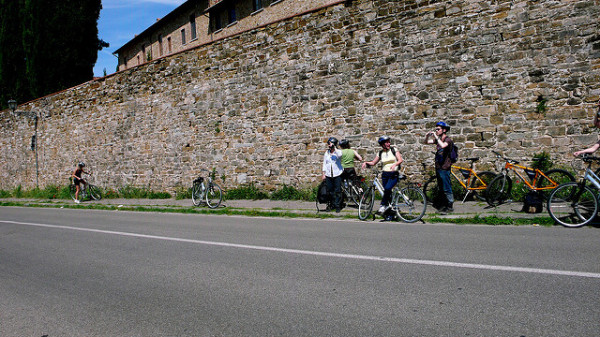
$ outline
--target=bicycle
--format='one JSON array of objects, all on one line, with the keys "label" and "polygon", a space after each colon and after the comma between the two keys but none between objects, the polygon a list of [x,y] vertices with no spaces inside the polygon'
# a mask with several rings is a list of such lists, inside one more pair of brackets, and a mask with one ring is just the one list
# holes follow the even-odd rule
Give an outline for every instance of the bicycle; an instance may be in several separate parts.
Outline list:
[{"label": "bicycle", "polygon": [[[198,206],[203,203],[212,209],[219,207],[222,201],[222,190],[220,186],[216,184],[213,180],[212,174],[208,174],[207,178],[200,177],[196,178],[193,182],[192,191],[192,201],[194,206]],[[207,171],[209,170],[203,169],[201,171]]]},{"label": "bicycle", "polygon": [[[478,199],[485,202],[485,191],[489,182],[495,178],[497,174],[490,171],[482,171],[477,173],[473,170],[474,166],[474,162],[478,161],[478,157],[466,158],[466,160],[470,162],[470,168],[463,167],[456,165],[451,165],[451,176],[458,182],[462,189],[453,192],[460,194],[464,193],[463,204],[471,193]],[[426,198],[429,203],[434,204],[439,197],[439,190],[437,178],[435,175],[425,183],[423,188]]]},{"label": "bicycle", "polygon": [[341,188],[345,200],[349,200],[357,207],[359,206],[360,200],[363,194],[367,190],[365,180],[363,176],[356,175],[356,176],[347,178],[342,180]]},{"label": "bicycle", "polygon": [[[575,181],[573,175],[567,171],[562,169],[553,169],[543,172],[536,168],[532,168],[520,165],[518,161],[505,157],[496,151],[492,151],[497,157],[505,161],[505,165],[500,174],[493,179],[488,185],[486,191],[486,200],[489,205],[495,207],[509,200],[512,188],[512,180],[508,175],[508,170],[512,171],[523,181],[524,185],[528,190],[540,192],[542,198],[546,198],[548,192],[553,190],[563,183]],[[521,173],[517,170],[523,170],[527,178]]]},{"label": "bicycle", "polygon": [[[423,191],[419,188],[417,184],[412,183],[408,183],[405,187],[399,188],[398,186],[394,187],[392,194],[390,212],[403,221],[409,223],[413,223],[418,221],[425,215],[427,204]],[[361,220],[366,220],[372,213],[374,220],[373,208],[375,201],[375,190],[383,197],[384,188],[378,177],[378,172],[375,170],[373,181],[371,185],[362,196],[359,204],[358,217]],[[406,175],[400,173],[399,180],[401,181],[407,179]]]},{"label": "bicycle", "polygon": [[81,183],[80,186],[79,196],[79,200],[75,198],[76,192],[76,186],[72,177],[70,179],[70,184],[69,189],[71,198],[75,201],[82,201],[86,199],[101,200],[102,198],[100,188],[94,185],[89,182],[89,177],[86,181],[86,184]]},{"label": "bicycle", "polygon": [[[591,169],[592,162],[600,162],[600,157],[585,155],[581,159],[588,165],[580,182],[569,182],[562,184],[555,189],[550,195],[547,202],[547,209],[549,214],[554,221],[565,227],[574,228],[581,227],[587,224],[597,216],[599,199],[600,183],[599,170],[594,173]],[[586,183],[590,182],[591,186]],[[592,187],[596,188],[595,192]]]}]

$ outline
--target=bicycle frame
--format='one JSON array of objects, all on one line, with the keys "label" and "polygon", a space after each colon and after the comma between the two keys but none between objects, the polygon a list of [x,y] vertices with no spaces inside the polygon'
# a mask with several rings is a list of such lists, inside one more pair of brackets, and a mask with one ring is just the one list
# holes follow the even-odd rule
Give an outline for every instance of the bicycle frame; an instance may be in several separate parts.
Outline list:
[{"label": "bicycle frame", "polygon": [[[486,183],[479,177],[473,169],[469,168],[462,167],[455,165],[451,165],[451,173],[461,186],[467,190],[467,192],[481,190],[485,190],[487,187]],[[478,180],[481,184],[481,186],[475,187],[470,187],[473,180],[473,177]],[[461,175],[466,179],[466,184],[463,180],[455,171],[459,171]],[[468,173],[468,176],[465,175],[465,172]]]},{"label": "bicycle frame", "polygon": [[600,177],[599,177],[588,167],[584,175],[584,181],[588,181],[591,183],[600,191]]},{"label": "bicycle frame", "polygon": [[[523,182],[530,190],[537,191],[552,190],[556,188],[558,184],[538,169],[532,168],[517,164],[512,163],[507,161],[501,173],[507,175],[509,170],[514,172]],[[517,169],[520,169],[526,172],[534,172],[535,174],[533,177],[528,175],[531,180],[531,184],[528,179],[521,174]],[[541,179],[545,179],[549,181],[550,185],[542,187],[535,187]]]}]

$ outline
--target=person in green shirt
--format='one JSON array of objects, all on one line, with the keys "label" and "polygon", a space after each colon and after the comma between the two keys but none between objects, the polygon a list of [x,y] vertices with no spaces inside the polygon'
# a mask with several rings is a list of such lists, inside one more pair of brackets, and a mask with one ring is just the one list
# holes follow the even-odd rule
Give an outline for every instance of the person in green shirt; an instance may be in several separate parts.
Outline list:
[{"label": "person in green shirt", "polygon": [[353,179],[356,177],[356,173],[354,163],[356,159],[362,163],[363,159],[355,150],[350,148],[350,141],[344,139],[339,142],[339,145],[342,150],[342,155],[341,159],[343,170],[342,176],[342,180]]}]

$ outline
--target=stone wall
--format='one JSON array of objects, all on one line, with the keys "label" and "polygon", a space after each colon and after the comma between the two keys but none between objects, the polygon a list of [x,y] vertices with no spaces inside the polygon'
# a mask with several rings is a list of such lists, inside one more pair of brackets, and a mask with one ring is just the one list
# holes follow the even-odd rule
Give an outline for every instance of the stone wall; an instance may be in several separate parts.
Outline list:
[{"label": "stone wall", "polygon": [[[188,186],[201,169],[215,169],[227,188],[250,182],[270,190],[285,183],[299,186],[317,183],[327,136],[346,138],[370,160],[377,151],[376,138],[383,133],[389,135],[406,160],[406,171],[417,179],[432,162],[432,149],[419,143],[438,120],[446,120],[452,127],[451,134],[461,149],[461,157],[482,156],[480,168],[493,165],[492,148],[517,158],[528,158],[544,150],[561,162],[568,163],[571,152],[598,141],[591,122],[600,91],[600,1],[378,1],[356,0],[303,15],[134,68],[20,106],[19,109],[39,112],[38,141],[40,185],[63,184],[78,161],[85,161],[95,173],[95,182],[109,188],[128,184],[172,191],[179,186]],[[1,189],[9,189],[20,184],[27,188],[35,185],[35,157],[29,146],[34,122],[4,111],[1,115]]]}]

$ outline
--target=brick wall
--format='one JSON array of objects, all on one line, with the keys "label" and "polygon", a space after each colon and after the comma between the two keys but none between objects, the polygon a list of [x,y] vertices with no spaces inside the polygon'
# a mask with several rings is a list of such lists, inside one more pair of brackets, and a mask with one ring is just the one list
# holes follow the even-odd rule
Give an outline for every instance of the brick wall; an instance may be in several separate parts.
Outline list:
[{"label": "brick wall", "polygon": [[[370,160],[377,151],[376,137],[387,133],[405,157],[407,172],[417,179],[432,160],[431,148],[419,143],[439,119],[447,121],[463,156],[482,156],[481,168],[492,165],[491,148],[517,158],[527,158],[544,150],[563,163],[569,163],[571,152],[598,141],[597,133],[590,124],[600,92],[600,1],[359,1],[334,6],[174,55],[22,105],[19,109],[40,112],[38,147],[41,185],[63,183],[78,161],[84,161],[95,171],[97,184],[113,187],[128,184],[172,191],[179,186],[188,186],[202,168],[215,169],[227,188],[250,182],[271,189],[284,183],[299,186],[317,183],[326,137],[348,138],[357,149]],[[0,188],[9,189],[19,184],[29,188],[35,184],[35,159],[29,145],[34,123],[4,111],[1,115],[0,158]],[[541,98],[547,100],[545,112],[537,112]]]}]

